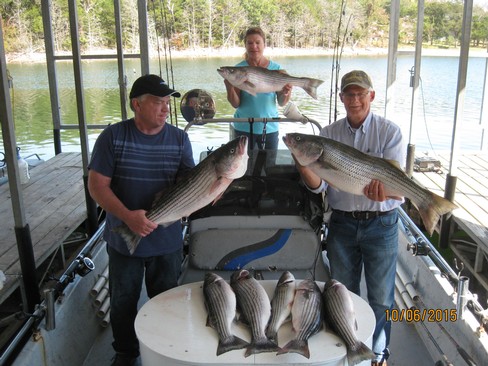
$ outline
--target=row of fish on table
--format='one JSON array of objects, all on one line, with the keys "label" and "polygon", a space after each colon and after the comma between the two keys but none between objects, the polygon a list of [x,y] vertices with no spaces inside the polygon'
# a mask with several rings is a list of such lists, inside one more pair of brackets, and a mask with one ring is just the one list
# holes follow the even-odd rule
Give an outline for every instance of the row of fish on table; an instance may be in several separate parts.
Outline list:
[{"label": "row of fish on table", "polygon": [[[326,282],[322,291],[313,279],[296,280],[291,272],[285,271],[278,280],[271,302],[264,287],[244,268],[231,273],[230,283],[214,272],[206,272],[203,284],[204,303],[207,310],[207,325],[215,329],[218,336],[217,356],[233,350],[246,349],[244,356],[266,352],[274,352],[278,355],[289,353],[296,353],[310,359],[309,338],[325,328],[332,331],[342,339],[346,345],[349,366],[373,358],[374,354],[370,348],[358,339],[356,334],[357,326],[353,302],[350,293],[343,284],[333,279]],[[250,326],[251,338],[250,343],[233,334],[232,325],[237,318],[239,312],[239,322]],[[278,332],[281,326],[291,319],[294,338],[284,345],[279,346]]]}]

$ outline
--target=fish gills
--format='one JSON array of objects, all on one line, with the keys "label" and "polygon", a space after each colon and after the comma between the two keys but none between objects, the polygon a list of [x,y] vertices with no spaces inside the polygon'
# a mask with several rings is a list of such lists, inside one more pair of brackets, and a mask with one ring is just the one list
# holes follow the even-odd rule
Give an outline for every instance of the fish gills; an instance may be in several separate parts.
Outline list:
[{"label": "fish gills", "polygon": [[234,86],[249,93],[254,96],[258,93],[276,92],[281,91],[286,84],[290,84],[293,86],[300,87],[312,97],[317,100],[317,89],[323,82],[322,80],[305,77],[295,77],[287,74],[282,70],[269,70],[261,67],[249,66],[236,67],[224,66],[217,70],[220,75]]},{"label": "fish gills", "polygon": [[[159,225],[167,226],[209,204],[218,200],[234,179],[242,177],[246,173],[248,160],[247,147],[247,137],[241,136],[220,147],[189,171],[180,181],[157,194],[150,210],[146,212],[147,218]],[[113,229],[125,239],[130,254],[134,253],[140,241],[141,237],[130,230],[128,225],[124,224]]]},{"label": "fish gills", "polygon": [[292,352],[300,354],[306,358],[310,358],[310,351],[308,345],[308,339],[321,330],[323,322],[323,308],[321,291],[315,282],[309,278],[300,282],[296,288],[295,295],[291,311],[293,328],[295,332],[295,338],[286,344],[276,355]]},{"label": "fish gills", "polygon": [[357,323],[354,309],[354,305],[350,294],[346,287],[337,280],[331,279],[325,285],[322,293],[324,305],[324,317],[325,321],[346,344],[347,350],[348,365],[354,365],[366,360],[370,360],[375,356],[373,351],[357,338],[356,332],[357,328]]},{"label": "fish gills", "polygon": [[203,287],[204,300],[208,315],[207,320],[207,326],[210,326],[218,332],[219,340],[216,355],[218,356],[229,351],[246,348],[249,343],[234,335],[231,330],[231,325],[236,317],[236,297],[231,287],[223,278],[212,272],[206,272]]},{"label": "fish gills", "polygon": [[283,139],[286,145],[301,165],[309,167],[312,171],[333,187],[342,191],[357,195],[364,195],[363,188],[374,179],[380,181],[384,184],[386,196],[391,198],[396,197],[407,197],[417,208],[428,233],[431,236],[441,216],[457,208],[455,204],[446,199],[431,192],[408,177],[405,172],[389,160],[371,156],[343,143],[321,136],[293,133],[288,133]]},{"label": "fish gills", "polygon": [[251,330],[251,344],[246,348],[245,357],[264,352],[274,352],[280,349],[277,345],[266,337],[265,330],[271,315],[271,306],[268,295],[260,283],[250,275],[249,271],[241,269],[232,273],[230,283],[236,295],[237,303],[238,307],[242,313],[243,317],[250,326]]},{"label": "fish gills", "polygon": [[277,283],[271,303],[271,317],[266,332],[268,338],[278,344],[277,334],[280,327],[286,320],[290,318],[292,305],[293,303],[295,292],[295,279],[292,273],[285,271],[280,277]]}]

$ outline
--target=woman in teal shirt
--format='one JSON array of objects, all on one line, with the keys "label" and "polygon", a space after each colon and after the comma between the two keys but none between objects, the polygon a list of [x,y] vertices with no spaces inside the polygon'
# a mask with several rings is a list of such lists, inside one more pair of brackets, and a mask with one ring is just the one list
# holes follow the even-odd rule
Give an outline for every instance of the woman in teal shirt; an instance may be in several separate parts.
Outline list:
[{"label": "woman in teal shirt", "polygon": [[[233,86],[226,80],[224,80],[227,91],[227,98],[231,105],[236,109],[234,117],[239,118],[274,118],[279,117],[276,102],[282,107],[290,100],[292,88],[289,84],[285,85],[281,91],[268,93],[259,93],[255,96],[248,93]],[[279,122],[252,122],[253,141],[251,141],[250,128],[251,124],[246,122],[234,122],[231,128],[234,128],[235,136],[246,135],[249,139],[249,146],[253,147],[257,145],[259,149],[277,149],[278,145],[279,131]],[[280,70],[281,66],[277,63],[267,59],[263,54],[265,47],[265,36],[263,31],[258,26],[247,29],[244,39],[246,51],[244,60],[235,66],[254,66],[266,68],[270,70]]]}]

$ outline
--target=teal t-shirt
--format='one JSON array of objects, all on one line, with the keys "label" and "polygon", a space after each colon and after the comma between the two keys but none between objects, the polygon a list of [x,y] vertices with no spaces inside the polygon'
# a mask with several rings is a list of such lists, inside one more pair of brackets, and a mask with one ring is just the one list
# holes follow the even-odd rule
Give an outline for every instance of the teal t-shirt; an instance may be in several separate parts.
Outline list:
[{"label": "teal t-shirt", "polygon": [[[279,117],[277,106],[277,98],[275,92],[265,93],[258,93],[255,97],[245,91],[241,90],[239,107],[235,111],[234,117],[239,118],[248,118],[252,117],[257,118],[274,118]],[[234,122],[233,126],[236,130],[250,133],[250,124],[245,122]],[[266,122],[266,133],[271,133],[279,131],[279,122]],[[253,122],[253,134],[262,134],[264,126],[264,123],[260,122]],[[281,66],[277,62],[270,61],[267,69],[272,70],[280,70]],[[235,65],[239,67],[249,66],[249,64],[245,60]]]}]

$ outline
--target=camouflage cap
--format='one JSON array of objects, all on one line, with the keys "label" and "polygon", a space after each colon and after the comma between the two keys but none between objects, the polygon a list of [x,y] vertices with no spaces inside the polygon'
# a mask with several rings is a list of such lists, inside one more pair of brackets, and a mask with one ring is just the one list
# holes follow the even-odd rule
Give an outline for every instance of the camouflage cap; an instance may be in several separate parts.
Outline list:
[{"label": "camouflage cap", "polygon": [[370,78],[364,71],[358,70],[354,70],[347,73],[342,77],[341,84],[341,92],[343,92],[348,86],[352,85],[356,85],[361,87],[365,89],[374,89]]}]

